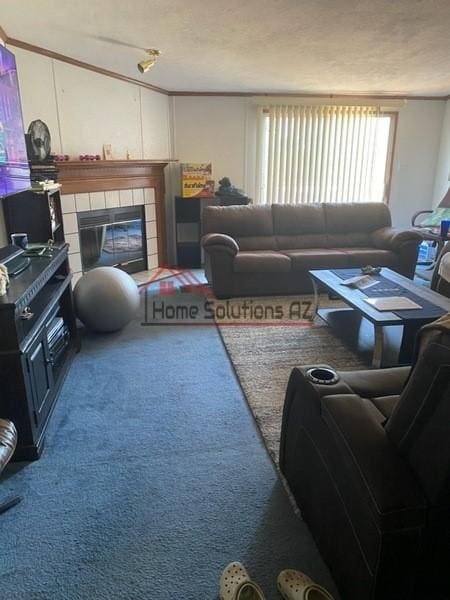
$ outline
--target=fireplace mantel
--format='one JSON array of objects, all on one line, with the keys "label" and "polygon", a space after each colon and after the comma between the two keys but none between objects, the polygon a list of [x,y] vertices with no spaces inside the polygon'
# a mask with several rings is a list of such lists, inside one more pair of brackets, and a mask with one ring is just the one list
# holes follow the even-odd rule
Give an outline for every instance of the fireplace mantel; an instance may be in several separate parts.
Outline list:
[{"label": "fireplace mantel", "polygon": [[111,160],[89,161],[74,161],[58,162],[59,177],[58,181],[62,184],[61,194],[75,194],[144,188],[155,188],[155,198],[156,220],[158,236],[157,242],[158,246],[158,259],[160,265],[167,264],[166,231],[164,196],[165,191],[164,174],[164,169],[170,160]]}]

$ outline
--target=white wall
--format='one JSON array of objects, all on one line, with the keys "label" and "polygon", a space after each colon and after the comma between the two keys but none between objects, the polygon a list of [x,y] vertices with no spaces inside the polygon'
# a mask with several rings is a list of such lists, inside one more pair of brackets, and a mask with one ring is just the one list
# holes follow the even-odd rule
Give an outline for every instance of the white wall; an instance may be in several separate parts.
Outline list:
[{"label": "white wall", "polygon": [[399,110],[397,137],[395,150],[390,200],[390,206],[394,224],[400,226],[410,226],[412,215],[417,211],[432,208],[433,192],[445,107],[445,101],[428,100],[428,101],[409,100],[405,106]]},{"label": "white wall", "polygon": [[169,101],[167,96],[156,92],[37,54],[13,47],[17,62],[25,129],[33,119],[40,118],[48,124],[52,137],[52,151],[69,155],[77,159],[79,154],[102,154],[103,144],[111,144],[114,158],[125,159],[128,150],[132,158],[161,159],[168,158],[170,154],[169,115]]},{"label": "white wall", "polygon": [[433,198],[433,205],[437,205],[446,193],[450,185],[450,99],[446,104],[445,116],[443,121],[441,141],[438,160],[437,162],[435,184]]},{"label": "white wall", "polygon": [[[128,151],[131,158],[166,159],[171,156],[169,102],[168,96],[147,89],[21,49],[10,47],[16,57],[19,79],[25,131],[32,120],[39,118],[46,122],[51,132],[53,152],[67,154],[76,159],[81,154],[102,154],[103,144],[111,144],[114,158],[125,159]],[[3,221],[3,216],[0,210],[0,246],[6,243]]]},{"label": "white wall", "polygon": [[244,186],[245,174],[246,122],[247,106],[246,99],[241,97],[205,97],[175,96],[174,101],[173,122],[174,142],[174,154],[180,162],[212,162],[213,178],[216,183],[224,176],[228,176],[237,187]]},{"label": "white wall", "polygon": [[[227,174],[237,187],[242,187],[252,197],[255,193],[255,150],[256,130],[255,107],[251,98],[239,97],[181,97],[174,97],[174,154],[182,162],[212,162],[215,180]],[[408,101],[399,111],[399,115],[390,199],[390,203],[394,224],[400,226],[409,225],[411,216],[416,210],[431,208],[435,173],[446,101],[426,101]]]}]

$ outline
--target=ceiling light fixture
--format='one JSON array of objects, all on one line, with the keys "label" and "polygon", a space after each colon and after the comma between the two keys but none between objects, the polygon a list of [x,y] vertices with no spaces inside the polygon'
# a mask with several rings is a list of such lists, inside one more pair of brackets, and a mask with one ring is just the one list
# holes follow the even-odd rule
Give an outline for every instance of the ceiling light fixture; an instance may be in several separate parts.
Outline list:
[{"label": "ceiling light fixture", "polygon": [[137,67],[140,72],[140,73],[144,73],[148,71],[151,67],[153,67],[156,61],[157,57],[161,55],[160,51],[156,49],[146,49],[146,51],[149,55],[151,57],[147,59],[139,62],[137,65]]}]

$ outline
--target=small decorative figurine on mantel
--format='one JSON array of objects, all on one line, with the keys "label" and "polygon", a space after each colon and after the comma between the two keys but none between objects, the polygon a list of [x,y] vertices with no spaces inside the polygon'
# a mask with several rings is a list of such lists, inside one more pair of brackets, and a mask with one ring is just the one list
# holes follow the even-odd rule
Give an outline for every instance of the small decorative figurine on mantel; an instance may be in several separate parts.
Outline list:
[{"label": "small decorative figurine on mantel", "polygon": [[6,266],[2,264],[0,264],[0,296],[2,296],[6,295],[7,289],[9,282],[8,270]]}]

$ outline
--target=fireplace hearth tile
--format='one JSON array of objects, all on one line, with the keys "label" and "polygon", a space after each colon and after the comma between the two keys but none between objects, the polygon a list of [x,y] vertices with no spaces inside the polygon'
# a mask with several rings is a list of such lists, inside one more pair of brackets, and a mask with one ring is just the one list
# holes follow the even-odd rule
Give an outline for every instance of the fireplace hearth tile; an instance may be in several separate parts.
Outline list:
[{"label": "fireplace hearth tile", "polygon": [[157,236],[157,228],[156,221],[149,221],[151,222],[146,222],[146,235],[147,239],[156,238]]},{"label": "fireplace hearth tile", "polygon": [[99,209],[104,209],[105,207],[105,199],[104,192],[91,192],[90,195],[90,202],[91,208],[92,210]]},{"label": "fireplace hearth tile", "polygon": [[133,204],[134,205],[144,205],[144,190],[141,188],[137,188],[132,190]]},{"label": "fireplace hearth tile", "polygon": [[110,191],[106,191],[105,194],[106,208],[115,208],[120,206],[119,191],[120,190],[114,190]]},{"label": "fireplace hearth tile", "polygon": [[156,219],[156,214],[155,205],[145,205],[145,218],[146,222],[153,221],[157,220]]},{"label": "fireplace hearth tile", "polygon": [[147,239],[147,248],[149,255],[151,255],[157,253],[157,238]]},{"label": "fireplace hearth tile", "polygon": [[73,272],[72,279],[72,286],[73,288],[81,277],[82,277],[83,273],[81,272]]},{"label": "fireplace hearth tile", "polygon": [[159,266],[158,263],[158,255],[156,254],[152,255],[149,255],[148,258],[148,268],[151,269],[157,268]]},{"label": "fireplace hearth tile", "polygon": [[69,255],[69,263],[71,268],[73,272],[81,272],[82,268],[81,259],[81,257],[79,253],[75,254]]},{"label": "fireplace hearth tile", "polygon": [[119,192],[120,206],[123,207],[132,206],[133,204],[133,198],[132,191],[131,189],[128,189],[124,190],[120,190]]},{"label": "fireplace hearth tile", "polygon": [[65,237],[67,243],[68,241],[69,245],[69,254],[80,253],[79,236],[76,232],[71,234],[66,234]]},{"label": "fireplace hearth tile", "polygon": [[155,189],[153,188],[144,188],[144,204],[154,204],[155,202]]},{"label": "fireplace hearth tile", "polygon": [[68,214],[65,214],[63,220],[64,226],[64,230],[66,235],[72,233],[78,233],[78,222],[76,213],[72,213]]},{"label": "fireplace hearth tile", "polygon": [[72,213],[76,212],[75,195],[73,194],[64,194],[62,195],[61,196],[61,206],[62,212],[63,214]]},{"label": "fireplace hearth tile", "polygon": [[75,195],[77,212],[87,211],[91,209],[90,202],[89,194],[87,193],[80,193]]}]

